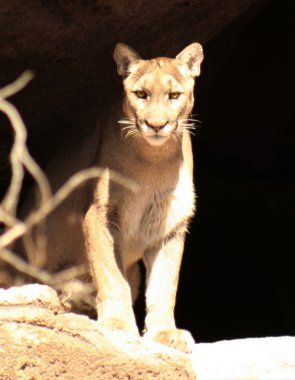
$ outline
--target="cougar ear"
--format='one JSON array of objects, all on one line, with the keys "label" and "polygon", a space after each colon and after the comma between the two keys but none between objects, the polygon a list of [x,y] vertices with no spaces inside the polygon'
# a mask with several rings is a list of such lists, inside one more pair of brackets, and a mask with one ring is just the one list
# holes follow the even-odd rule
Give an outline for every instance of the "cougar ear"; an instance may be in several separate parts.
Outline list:
[{"label": "cougar ear", "polygon": [[186,47],[182,52],[177,55],[176,59],[180,60],[183,63],[187,65],[190,70],[193,77],[201,75],[200,74],[200,65],[204,58],[202,46],[198,43],[193,43]]},{"label": "cougar ear", "polygon": [[124,76],[128,75],[128,68],[131,63],[140,60],[140,57],[137,52],[125,44],[121,43],[118,43],[115,48],[114,53],[114,60],[116,61],[117,65],[117,71],[119,75]]}]

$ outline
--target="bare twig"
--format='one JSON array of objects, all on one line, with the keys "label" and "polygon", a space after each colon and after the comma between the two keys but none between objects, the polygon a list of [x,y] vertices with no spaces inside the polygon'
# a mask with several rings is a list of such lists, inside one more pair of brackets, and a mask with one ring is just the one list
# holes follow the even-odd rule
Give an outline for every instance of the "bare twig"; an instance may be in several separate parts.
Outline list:
[{"label": "bare twig", "polygon": [[133,191],[138,191],[138,185],[134,182],[125,178],[121,175],[112,171],[100,168],[89,168],[91,169],[86,169],[74,175],[47,201],[40,206],[36,211],[32,212],[24,222],[19,222],[0,237],[0,249],[6,247],[14,241],[19,238],[32,229],[32,227],[39,223],[70,195],[69,194],[86,181],[92,179],[100,177],[107,171],[109,172],[110,178],[116,182],[128,188]]},{"label": "bare twig", "polygon": [[83,282],[76,279],[76,278],[89,272],[85,266],[75,267],[66,270],[53,275],[53,274],[34,265],[28,263],[16,255],[8,249],[4,248],[0,252],[0,257],[20,272],[32,277],[44,284],[51,286],[57,290],[63,290],[69,284],[73,294],[77,293],[77,298],[81,298],[86,303],[92,307],[95,307],[93,299],[91,295],[95,290],[92,284]]},{"label": "bare twig", "polygon": [[27,133],[26,128],[18,111],[11,103],[4,99],[5,98],[14,94],[23,88],[33,78],[33,74],[29,71],[26,71],[21,77],[11,84],[0,90],[0,109],[9,119],[15,135],[14,142],[11,152],[10,158],[12,169],[12,177],[9,188],[1,204],[2,209],[12,215],[15,215],[24,174],[24,167],[28,170],[35,180],[37,182],[41,197],[41,202],[50,199],[51,193],[49,183],[45,175],[37,164],[32,158],[29,153],[26,145]]},{"label": "bare twig", "polygon": [[[13,83],[1,89],[0,90],[0,111],[6,114],[10,122],[14,132],[14,141],[10,156],[12,172],[11,181],[8,189],[0,205],[0,222],[4,223],[6,228],[0,237],[0,258],[22,273],[26,274],[45,284],[53,286],[57,290],[63,289],[70,284],[71,290],[76,288],[76,294],[88,304],[94,306],[92,294],[94,289],[92,285],[83,283],[76,278],[88,272],[87,268],[83,267],[74,267],[58,273],[54,275],[45,270],[41,269],[37,266],[27,262],[13,253],[9,247],[15,240],[30,232],[33,227],[42,221],[59,205],[78,187],[86,181],[105,175],[119,184],[128,188],[133,191],[137,191],[139,187],[136,183],[126,178],[119,174],[109,170],[96,167],[84,170],[74,175],[53,195],[52,195],[49,183],[47,177],[29,153],[26,144],[27,133],[26,128],[18,111],[6,98],[14,94],[23,88],[33,77],[32,72],[25,72],[22,76]],[[16,212],[23,180],[25,168],[31,174],[37,185],[40,195],[40,201],[36,210],[33,210],[24,221],[17,219]]]},{"label": "bare twig", "polygon": [[12,169],[12,176],[9,188],[1,204],[2,209],[11,215],[15,215],[23,179],[24,175],[24,171],[22,163],[22,159],[26,138],[26,131],[15,107],[5,100],[1,98],[0,103],[0,110],[6,114],[10,120],[11,124],[13,127],[15,134],[15,138],[13,146],[11,151],[10,158]]},{"label": "bare twig", "polygon": [[15,94],[21,90],[33,79],[34,75],[32,71],[28,70],[27,69],[20,77],[10,84],[0,89],[0,98],[7,98]]},{"label": "bare twig", "polygon": [[13,216],[11,215],[7,212],[0,206],[0,221],[4,224],[9,227],[12,227],[19,223],[19,220]]},{"label": "bare twig", "polygon": [[0,257],[20,272],[35,278],[41,282],[45,284],[49,284],[51,282],[52,274],[46,271],[42,270],[39,268],[33,265],[26,262],[11,251],[9,249],[3,248],[2,248],[0,252]]}]

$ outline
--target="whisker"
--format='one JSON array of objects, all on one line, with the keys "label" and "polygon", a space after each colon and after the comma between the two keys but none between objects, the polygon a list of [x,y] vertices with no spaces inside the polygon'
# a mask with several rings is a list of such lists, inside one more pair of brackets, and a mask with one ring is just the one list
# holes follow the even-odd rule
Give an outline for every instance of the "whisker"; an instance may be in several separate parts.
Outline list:
[{"label": "whisker", "polygon": [[188,119],[183,119],[183,121],[194,122],[200,124],[202,123],[200,120],[191,118],[186,118]]},{"label": "whisker", "polygon": [[122,131],[127,130],[133,128],[133,125],[129,125],[123,128],[122,127]]},{"label": "whisker", "polygon": [[135,129],[133,135],[134,140],[135,142],[136,138],[143,136],[144,132],[142,131],[138,131],[140,130]]},{"label": "whisker", "polygon": [[183,134],[181,129],[180,128],[176,128],[173,132],[172,136],[175,138],[175,141],[180,141],[181,139],[182,134]]},{"label": "whisker", "polygon": [[184,129],[188,131],[189,133],[190,134],[194,136],[195,136],[195,133],[192,131],[196,130],[196,127],[192,126],[184,126]]},{"label": "whisker", "polygon": [[126,133],[126,137],[130,136],[131,135],[136,133],[136,131],[132,129],[131,129]]},{"label": "whisker", "polygon": [[118,123],[123,124],[134,124],[134,122],[132,120],[128,119],[124,120],[119,120]]},{"label": "whisker", "polygon": [[123,136],[124,131],[127,131],[126,135],[125,133],[125,138],[126,138],[135,134],[134,130],[137,131],[134,129],[135,123],[135,121],[131,119],[126,117],[127,118],[125,118],[118,120],[118,123],[124,125],[125,125],[121,130],[121,139]]},{"label": "whisker", "polygon": [[196,127],[195,123],[182,121],[180,125],[182,127],[190,128],[195,129]]},{"label": "whisker", "polygon": [[196,114],[193,115],[189,115],[191,116],[185,119],[181,119],[184,121],[197,122],[195,123],[201,124],[202,122],[198,119],[197,119],[193,116],[199,116]]},{"label": "whisker", "polygon": [[130,125],[127,126],[121,129],[121,139],[123,136],[123,134],[125,130],[129,130],[133,127]]},{"label": "whisker", "polygon": [[135,138],[139,133],[139,131],[138,130],[133,128],[134,129],[130,129],[126,134],[125,138],[130,137],[128,136],[133,136]]},{"label": "whisker", "polygon": [[189,120],[182,120],[181,122],[181,126],[193,129],[199,128],[202,126],[197,124],[198,123],[187,121]]},{"label": "whisker", "polygon": [[189,134],[193,136],[195,136],[195,134],[192,130],[188,130]]}]

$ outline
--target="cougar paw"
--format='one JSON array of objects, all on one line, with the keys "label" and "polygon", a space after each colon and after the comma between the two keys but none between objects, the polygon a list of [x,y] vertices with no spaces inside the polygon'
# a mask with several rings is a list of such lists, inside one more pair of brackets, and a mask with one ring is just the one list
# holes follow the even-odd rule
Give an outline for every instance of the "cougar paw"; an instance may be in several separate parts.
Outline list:
[{"label": "cougar paw", "polygon": [[180,329],[172,329],[168,330],[158,331],[157,333],[151,334],[147,332],[144,336],[157,342],[175,349],[182,351],[186,353],[191,353],[193,349],[195,343],[193,337],[188,331]]}]

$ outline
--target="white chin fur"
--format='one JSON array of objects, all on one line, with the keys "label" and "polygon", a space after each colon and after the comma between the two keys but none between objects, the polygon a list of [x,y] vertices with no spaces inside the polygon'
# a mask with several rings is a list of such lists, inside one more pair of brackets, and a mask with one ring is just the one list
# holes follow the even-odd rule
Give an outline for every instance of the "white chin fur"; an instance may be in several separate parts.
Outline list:
[{"label": "white chin fur", "polygon": [[158,146],[162,145],[167,141],[168,137],[169,136],[153,135],[151,136],[144,136],[144,137],[149,144],[154,146]]}]

